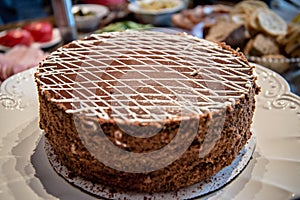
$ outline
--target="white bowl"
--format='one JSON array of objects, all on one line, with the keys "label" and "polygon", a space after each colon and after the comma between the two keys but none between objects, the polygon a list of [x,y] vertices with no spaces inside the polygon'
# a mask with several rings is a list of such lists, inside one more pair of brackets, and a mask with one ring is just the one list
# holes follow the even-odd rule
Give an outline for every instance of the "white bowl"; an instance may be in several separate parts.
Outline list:
[{"label": "white bowl", "polygon": [[141,0],[137,1],[134,1],[128,4],[128,8],[130,12],[132,12],[137,20],[142,23],[152,24],[156,26],[169,26],[170,24],[171,15],[182,10],[186,8],[188,0],[172,0],[172,2],[176,3],[176,6],[171,8],[167,8],[154,10],[150,10],[142,8],[141,4],[144,3],[149,3],[154,2],[160,0]]},{"label": "white bowl", "polygon": [[74,15],[77,29],[80,31],[90,31],[94,30],[98,27],[101,20],[104,17],[109,13],[109,9],[106,7],[101,5],[95,4],[77,4],[72,7],[72,12],[73,14],[76,13],[81,10],[83,13],[87,13],[89,12],[93,13],[91,15],[81,16]]}]

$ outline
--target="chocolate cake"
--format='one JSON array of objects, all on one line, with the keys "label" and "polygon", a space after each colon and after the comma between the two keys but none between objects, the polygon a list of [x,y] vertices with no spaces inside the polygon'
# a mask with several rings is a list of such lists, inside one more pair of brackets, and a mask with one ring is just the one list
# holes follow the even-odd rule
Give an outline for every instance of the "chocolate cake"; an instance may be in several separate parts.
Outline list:
[{"label": "chocolate cake", "polygon": [[35,75],[38,90],[40,109],[40,127],[44,130],[46,139],[59,160],[69,171],[69,176],[78,176],[95,183],[100,183],[118,191],[155,192],[176,190],[207,179],[232,162],[251,136],[250,129],[255,108],[255,96],[259,91],[253,69],[243,55],[222,43],[216,43],[183,34],[173,35],[161,32],[143,31],[127,31],[113,33],[95,34],[83,39],[72,42],[51,53],[39,66]]}]

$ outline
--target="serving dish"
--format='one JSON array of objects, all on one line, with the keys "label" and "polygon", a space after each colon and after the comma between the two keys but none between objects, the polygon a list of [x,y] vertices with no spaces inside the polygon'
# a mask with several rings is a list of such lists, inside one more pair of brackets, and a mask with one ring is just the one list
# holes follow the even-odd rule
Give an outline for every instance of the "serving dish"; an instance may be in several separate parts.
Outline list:
[{"label": "serving dish", "polygon": [[[54,46],[60,42],[61,42],[62,39],[58,28],[53,28],[52,37],[52,38],[50,41],[46,42],[35,42],[30,45],[32,45],[39,48],[44,49],[50,48],[50,47]],[[0,45],[0,51],[7,51],[12,48],[11,47],[7,47],[7,46]],[[4,35],[5,35],[6,31],[2,31],[1,33],[0,31],[0,37]]]},{"label": "serving dish", "polygon": [[140,1],[131,1],[128,5],[128,7],[129,11],[133,13],[135,18],[140,22],[142,23],[151,24],[157,26],[170,26],[171,24],[171,15],[182,10],[187,7],[187,1],[185,0],[175,0],[171,2],[176,6],[158,9],[144,9],[142,6],[143,3],[147,4],[152,3],[156,3],[156,2],[160,3],[160,1],[156,0],[142,0]]},{"label": "serving dish", "polygon": [[77,29],[80,31],[89,31],[97,29],[98,26],[102,18],[104,18],[109,13],[109,9],[105,6],[97,4],[77,4],[73,6],[72,7],[72,12],[74,15]]},{"label": "serving dish", "polygon": [[[277,56],[279,55],[261,56],[256,56],[246,55],[248,61],[259,64],[272,70],[278,73],[282,74],[289,70],[290,69],[296,67],[300,68],[300,58],[298,57],[291,58],[287,57],[282,56],[284,55]],[[195,36],[199,38],[204,38],[204,34],[205,24],[208,22],[200,22],[192,28],[191,33],[191,35]]]},{"label": "serving dish", "polygon": [[[258,77],[258,84],[262,87],[262,91],[257,97],[257,109],[255,113],[253,127],[256,139],[256,147],[250,161],[244,170],[234,179],[225,186],[214,192],[195,199],[207,199],[211,200],[218,199],[224,200],[231,199],[244,199],[248,200],[271,199],[277,200],[290,199],[300,196],[300,176],[299,172],[300,166],[300,147],[299,143],[300,133],[300,97],[290,92],[288,83],[277,73],[254,63]],[[29,70],[12,76],[1,85],[0,104],[0,159],[0,199],[62,199],[66,200],[87,199],[96,199],[96,198],[72,186],[54,172],[50,166],[43,150],[43,134],[38,125],[38,103],[35,85],[33,78],[34,69]]]}]

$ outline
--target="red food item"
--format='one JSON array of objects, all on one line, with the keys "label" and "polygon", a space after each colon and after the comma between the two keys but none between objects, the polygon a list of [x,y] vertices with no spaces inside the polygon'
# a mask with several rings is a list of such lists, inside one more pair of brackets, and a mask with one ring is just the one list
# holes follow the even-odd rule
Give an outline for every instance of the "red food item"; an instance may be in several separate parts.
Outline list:
[{"label": "red food item", "polygon": [[29,31],[34,39],[34,41],[39,42],[47,42],[51,40],[52,39],[53,27],[51,23],[46,21],[38,21],[36,22],[32,22],[24,26],[23,29]]},{"label": "red food item", "polygon": [[0,44],[7,47],[12,47],[19,44],[21,45],[30,46],[34,41],[34,40],[30,32],[27,31],[22,29],[15,29],[7,31],[5,35],[1,37],[0,38]]}]

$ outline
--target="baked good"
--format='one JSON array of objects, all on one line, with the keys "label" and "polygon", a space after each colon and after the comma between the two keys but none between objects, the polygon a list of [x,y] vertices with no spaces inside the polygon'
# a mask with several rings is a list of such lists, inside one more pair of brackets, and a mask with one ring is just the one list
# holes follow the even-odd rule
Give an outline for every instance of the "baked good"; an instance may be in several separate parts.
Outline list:
[{"label": "baked good", "polygon": [[258,34],[254,39],[249,40],[245,47],[244,52],[246,54],[255,56],[272,55],[276,55],[280,53],[280,50],[275,40],[272,38],[268,36],[266,36],[262,34]]},{"label": "baked good", "polygon": [[183,34],[175,35],[160,32],[144,31],[126,31],[91,35],[84,39],[72,42],[53,52],[40,64],[35,75],[39,97],[40,127],[45,131],[45,137],[59,160],[69,171],[69,176],[78,176],[95,183],[100,183],[116,190],[130,190],[138,192],[155,192],[176,190],[207,179],[231,163],[250,137],[251,133],[250,129],[255,108],[255,96],[259,91],[252,68],[243,55],[223,43],[216,43]]},{"label": "baked good", "polygon": [[[203,32],[204,38],[210,40],[224,42],[234,48],[239,48],[247,57],[251,61],[261,63],[259,58],[265,57],[261,60],[270,61],[272,62],[263,64],[265,65],[272,66],[275,62],[291,64],[297,62],[300,52],[299,40],[300,36],[300,26],[295,23],[297,21],[297,17],[295,17],[295,21],[289,22],[284,21],[283,19],[268,7],[267,4],[262,1],[245,0],[240,2],[232,7],[231,11],[229,12],[227,20],[219,20],[214,23],[212,23],[208,26],[204,25]],[[275,70],[280,73],[278,65],[270,68]],[[271,60],[274,56],[275,60]]]},{"label": "baked good", "polygon": [[235,23],[232,19],[228,18],[222,18],[220,17],[214,25],[210,28],[209,29],[207,34],[205,34],[205,39],[218,42],[218,41],[222,41],[229,45],[234,49],[245,46],[245,42],[249,37],[248,33],[246,30],[245,26],[242,24]]},{"label": "baked good", "polygon": [[249,16],[252,13],[257,9],[267,9],[268,7],[268,6],[265,2],[261,1],[254,0],[256,1],[250,0],[245,0],[236,4],[233,8],[231,13],[234,14],[244,14]]},{"label": "baked good", "polygon": [[287,33],[287,29],[288,27],[286,22],[279,16],[273,11],[269,9],[265,9],[267,10],[260,10],[260,11],[257,16],[258,22],[263,31],[264,31],[268,34],[276,36],[279,35],[284,35]]}]

